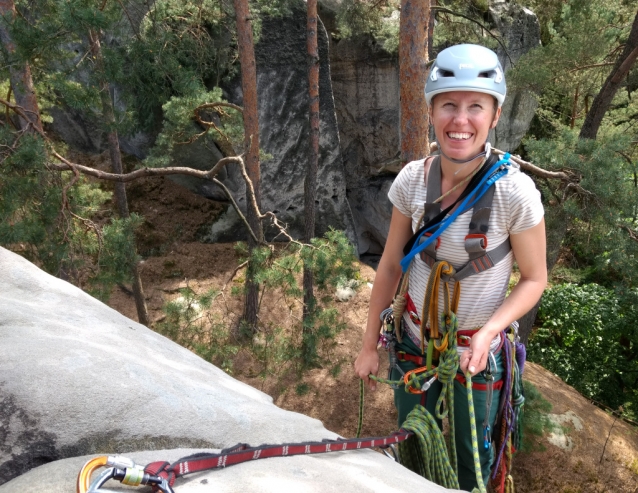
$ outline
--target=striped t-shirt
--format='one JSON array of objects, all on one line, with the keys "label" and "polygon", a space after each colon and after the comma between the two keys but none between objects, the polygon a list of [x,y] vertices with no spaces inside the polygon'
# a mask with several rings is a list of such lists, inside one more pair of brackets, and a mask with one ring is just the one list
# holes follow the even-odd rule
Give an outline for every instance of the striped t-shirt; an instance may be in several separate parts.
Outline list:
[{"label": "striped t-shirt", "polygon": [[[510,234],[520,233],[540,223],[544,212],[539,193],[530,177],[521,172],[514,164],[505,176],[496,181],[488,234],[488,252],[506,240]],[[514,260],[512,251],[492,268],[461,280],[461,294],[457,316],[460,330],[480,329],[502,303],[505,297]],[[412,220],[413,232],[420,228],[418,222],[422,214],[427,192],[424,176],[424,160],[409,162],[397,176],[388,194],[389,199],[400,212]],[[447,260],[457,270],[470,261],[463,240],[468,233],[472,209],[459,216],[440,236],[440,245],[437,251],[437,260]],[[421,313],[424,295],[430,271],[428,265],[417,255],[413,261],[409,282],[409,293],[416,306],[418,317]],[[416,337],[420,339],[420,331],[412,324],[406,324]],[[439,310],[443,311],[443,282],[439,294]],[[450,284],[450,295],[454,286],[453,280]]]}]

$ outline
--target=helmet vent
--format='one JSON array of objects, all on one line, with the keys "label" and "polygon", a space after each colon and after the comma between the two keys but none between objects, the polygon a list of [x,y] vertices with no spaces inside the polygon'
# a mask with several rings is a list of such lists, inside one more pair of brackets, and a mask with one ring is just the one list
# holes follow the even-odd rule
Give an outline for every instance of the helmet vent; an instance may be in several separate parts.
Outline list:
[{"label": "helmet vent", "polygon": [[438,74],[442,77],[455,77],[454,72],[448,70],[440,69],[439,68]]},{"label": "helmet vent", "polygon": [[493,69],[492,71],[488,71],[479,73],[478,76],[480,78],[491,78],[491,79],[496,77],[496,73]]}]

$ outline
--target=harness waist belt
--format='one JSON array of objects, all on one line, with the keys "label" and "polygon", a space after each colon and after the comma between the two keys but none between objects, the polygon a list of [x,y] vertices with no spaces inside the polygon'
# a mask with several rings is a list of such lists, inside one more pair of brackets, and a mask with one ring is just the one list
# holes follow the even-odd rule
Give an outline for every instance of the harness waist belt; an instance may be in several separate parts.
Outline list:
[{"label": "harness waist belt", "polygon": [[[397,359],[404,362],[406,361],[414,363],[423,367],[426,363],[426,358],[417,355],[413,355],[402,351],[397,351]],[[483,391],[487,391],[487,384],[480,383],[473,381],[472,386],[473,390]],[[466,379],[461,373],[456,373],[455,379],[465,387]],[[502,378],[501,379],[493,383],[493,390],[500,390],[503,386],[504,382]],[[461,332],[472,332],[470,331],[458,331]]]}]

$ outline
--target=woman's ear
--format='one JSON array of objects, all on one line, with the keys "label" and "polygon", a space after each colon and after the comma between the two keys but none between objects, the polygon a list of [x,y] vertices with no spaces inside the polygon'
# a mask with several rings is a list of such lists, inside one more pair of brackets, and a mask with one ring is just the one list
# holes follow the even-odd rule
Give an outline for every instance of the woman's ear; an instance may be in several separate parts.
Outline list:
[{"label": "woman's ear", "polygon": [[498,107],[495,113],[493,121],[490,128],[492,128],[492,129],[496,127],[501,114],[501,107]]}]

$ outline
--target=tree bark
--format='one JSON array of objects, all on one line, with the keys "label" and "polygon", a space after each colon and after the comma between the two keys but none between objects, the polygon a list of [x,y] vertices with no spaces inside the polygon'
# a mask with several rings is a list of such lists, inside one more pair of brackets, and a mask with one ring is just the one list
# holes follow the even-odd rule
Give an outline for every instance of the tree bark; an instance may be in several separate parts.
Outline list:
[{"label": "tree bark", "polygon": [[638,10],[637,12],[630,33],[622,53],[616,62],[611,72],[605,81],[602,88],[593,101],[590,109],[587,114],[579,135],[580,139],[596,139],[601,122],[624,78],[632,67],[638,57]]},{"label": "tree bark", "polygon": [[401,112],[401,154],[402,164],[424,157],[429,152],[428,135],[428,112],[424,92],[424,88],[427,75],[428,49],[428,33],[430,17],[430,0],[401,0],[399,55],[399,64]]},{"label": "tree bark", "polygon": [[36,93],[34,87],[29,64],[16,59],[16,48],[9,31],[10,27],[16,15],[15,5],[13,0],[0,0],[0,41],[2,44],[5,52],[9,58],[8,62],[10,77],[10,83],[17,105],[24,109],[24,116],[19,116],[20,128],[28,132],[29,125],[33,125],[37,130],[42,130],[42,125]]},{"label": "tree bark", "polygon": [[[317,37],[318,18],[317,13],[317,0],[307,0],[307,37],[309,102],[310,142],[309,154],[304,186],[304,242],[309,243],[315,235],[315,207],[317,174],[319,155],[319,59]],[[313,274],[309,266],[304,264],[303,277],[304,302],[303,309],[303,331],[306,336],[311,329],[310,325],[315,309],[315,300],[313,290]],[[307,337],[304,337],[303,351],[309,357],[312,350],[307,343]]]},{"label": "tree bark", "polygon": [[[236,17],[238,49],[241,69],[241,81],[243,96],[243,119],[245,135],[244,139],[246,156],[245,160],[247,173],[253,184],[256,203],[260,210],[260,178],[259,155],[259,132],[257,98],[256,69],[256,63],[254,53],[254,45],[248,0],[233,0]],[[254,280],[254,267],[250,261],[247,269],[244,312],[242,321],[252,333],[257,329],[259,287]],[[258,212],[248,207],[247,214],[249,223],[259,240],[263,241],[263,231]],[[250,254],[257,244],[249,237],[248,244]],[[247,197],[249,205],[252,199],[249,195],[247,186]]]},{"label": "tree bark", "polygon": [[[116,124],[114,110],[110,95],[110,88],[103,71],[103,61],[99,36],[98,32],[92,29],[89,32],[90,50],[93,57],[100,82],[100,94],[102,106],[103,118],[108,128],[108,142],[112,173],[121,175],[123,171],[118,135],[115,125]],[[136,261],[131,267],[131,274],[133,278],[133,290],[139,322],[147,327],[150,323],[140,272],[139,265]],[[120,217],[125,219],[130,217],[126,192],[126,185],[122,182],[115,182],[114,186],[117,209]],[[133,253],[137,256],[137,252]]]}]

